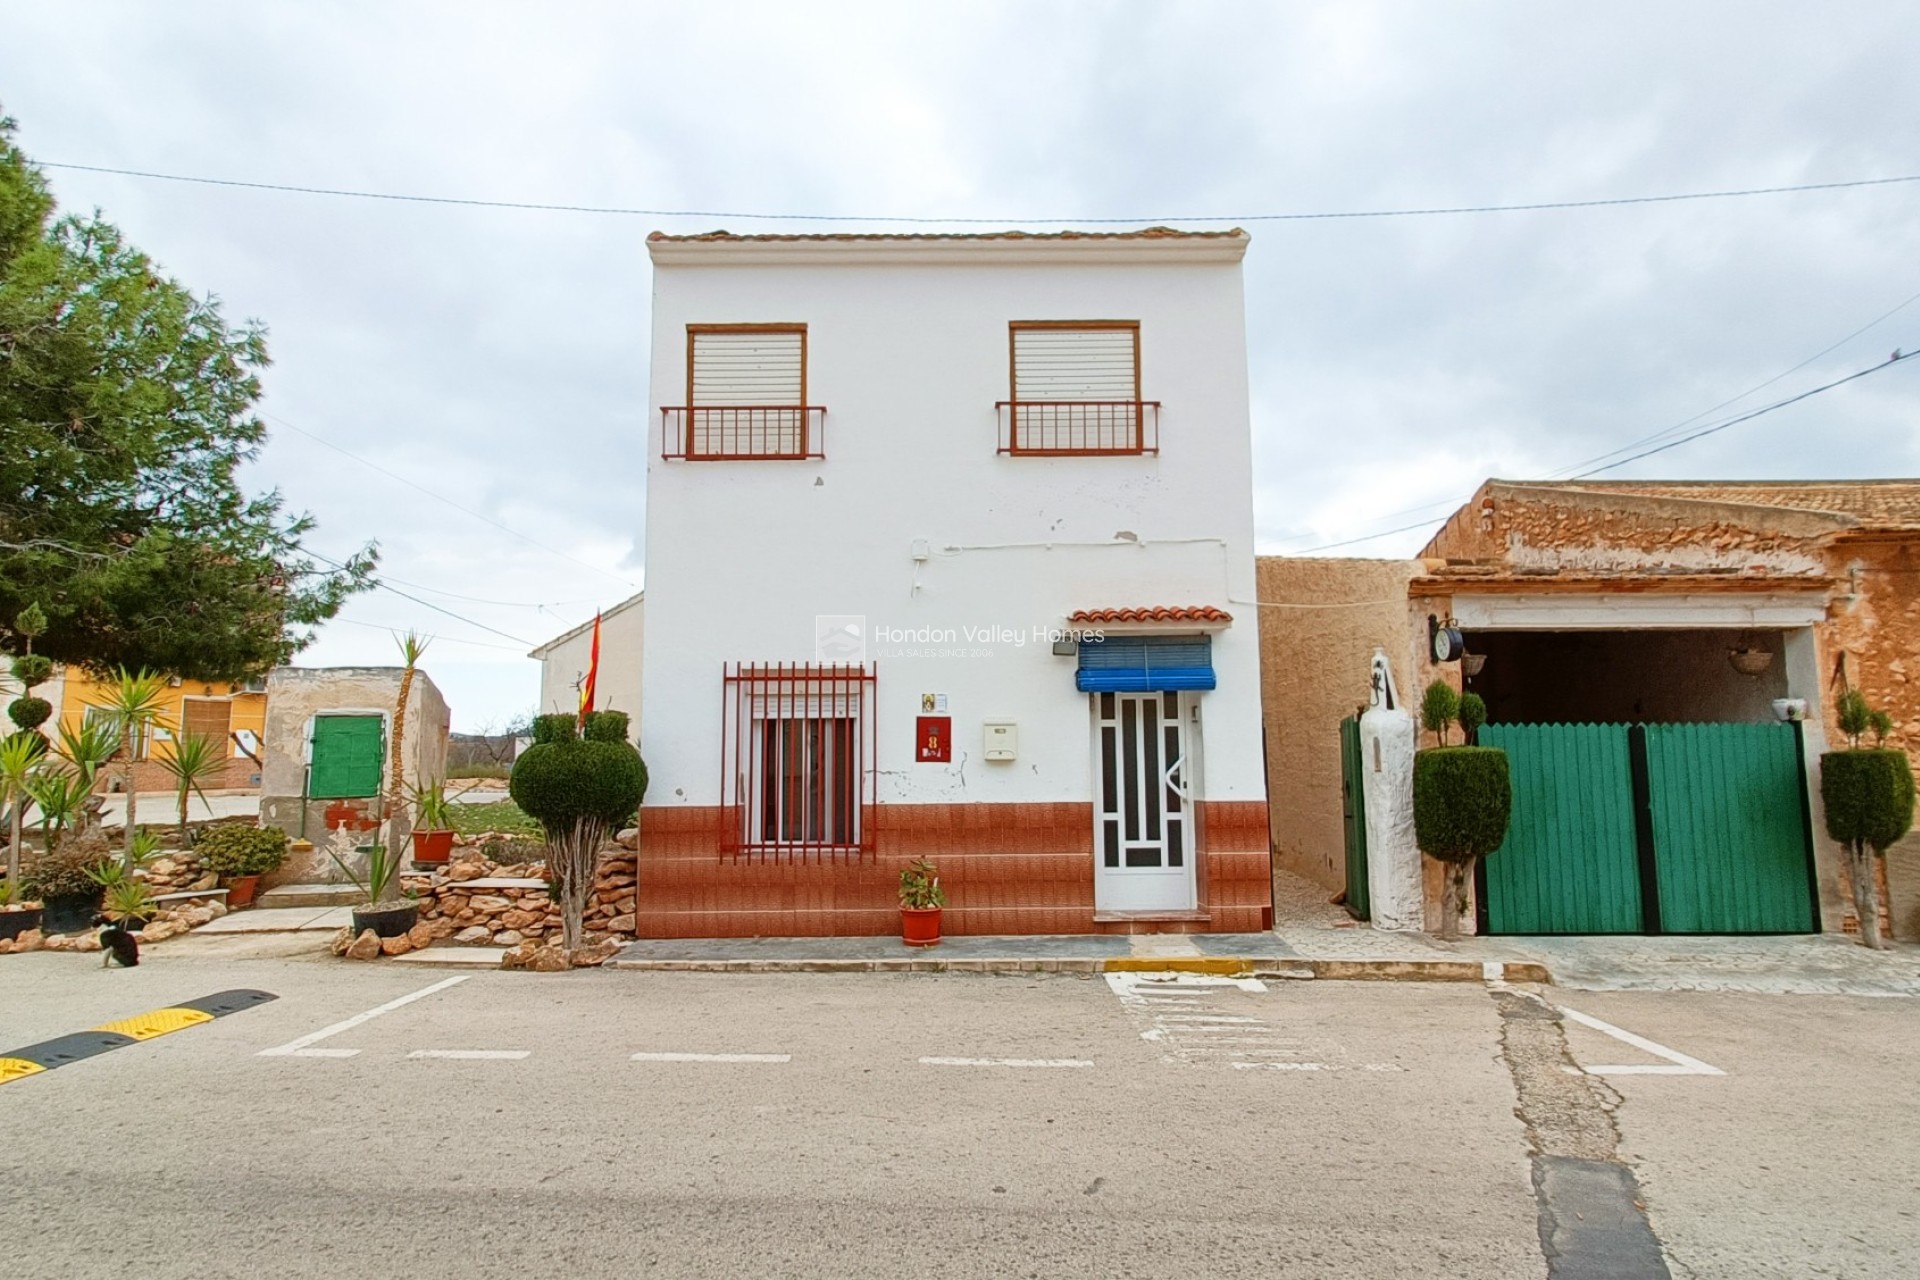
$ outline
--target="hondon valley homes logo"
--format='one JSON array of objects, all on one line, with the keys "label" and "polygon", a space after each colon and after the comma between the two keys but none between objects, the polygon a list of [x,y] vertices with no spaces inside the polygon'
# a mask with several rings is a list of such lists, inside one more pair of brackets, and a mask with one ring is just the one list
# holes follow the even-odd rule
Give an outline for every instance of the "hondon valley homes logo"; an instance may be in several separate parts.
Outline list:
[{"label": "hondon valley homes logo", "polygon": [[878,623],[868,628],[866,615],[816,615],[814,630],[814,659],[826,663],[862,663],[866,660],[870,644],[918,646],[1048,646],[1062,642],[1101,642],[1105,637],[1101,629],[1070,629],[1047,624],[1022,627],[998,623],[983,623],[958,626],[899,626]]}]

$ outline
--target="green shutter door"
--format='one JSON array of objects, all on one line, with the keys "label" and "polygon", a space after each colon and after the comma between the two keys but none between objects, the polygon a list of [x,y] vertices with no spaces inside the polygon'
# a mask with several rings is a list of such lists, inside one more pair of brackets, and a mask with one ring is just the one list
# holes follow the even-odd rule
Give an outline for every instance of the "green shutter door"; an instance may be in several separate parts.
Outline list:
[{"label": "green shutter door", "polygon": [[384,739],[384,718],[378,715],[332,715],[316,717],[314,721],[309,796],[316,799],[363,798],[379,795],[381,787]]},{"label": "green shutter door", "polygon": [[1513,790],[1513,809],[1507,837],[1501,848],[1483,860],[1483,886],[1487,932],[1498,934],[1573,934],[1636,933],[1644,928],[1628,733],[1626,725],[1545,725],[1488,725],[1478,730],[1478,744],[1507,751]]},{"label": "green shutter door", "polygon": [[1710,724],[1648,725],[1645,731],[1662,929],[1670,933],[1746,933],[1818,931],[1809,871],[1811,853],[1803,762],[1795,724]]},{"label": "green shutter door", "polygon": [[1346,906],[1350,914],[1363,921],[1370,918],[1366,823],[1363,786],[1361,741],[1358,720],[1350,716],[1341,722],[1343,819],[1345,839]]}]

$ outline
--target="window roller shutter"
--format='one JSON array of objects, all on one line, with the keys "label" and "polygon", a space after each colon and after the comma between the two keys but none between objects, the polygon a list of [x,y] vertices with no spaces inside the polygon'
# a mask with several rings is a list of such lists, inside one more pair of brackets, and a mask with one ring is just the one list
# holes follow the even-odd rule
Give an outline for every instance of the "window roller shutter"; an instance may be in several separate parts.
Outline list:
[{"label": "window roller shutter", "polygon": [[1130,327],[1109,329],[1017,328],[1013,331],[1015,398],[1016,402],[1133,401],[1136,397],[1136,329]]},{"label": "window roller shutter", "polygon": [[803,334],[797,331],[696,332],[692,335],[693,351],[690,405],[715,407],[789,407],[803,404]]}]

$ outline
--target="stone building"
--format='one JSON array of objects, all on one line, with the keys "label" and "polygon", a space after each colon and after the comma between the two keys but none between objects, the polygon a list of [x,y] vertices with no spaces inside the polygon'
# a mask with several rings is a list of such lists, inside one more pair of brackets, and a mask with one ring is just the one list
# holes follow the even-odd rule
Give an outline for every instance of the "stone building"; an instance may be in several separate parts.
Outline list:
[{"label": "stone building", "polygon": [[[342,878],[323,851],[328,831],[341,825],[373,829],[383,818],[387,752],[404,669],[397,667],[281,668],[268,675],[261,822],[313,843],[314,850],[297,854],[269,880],[274,883],[328,882]],[[408,698],[402,782],[411,788],[444,779],[450,715],[446,702],[426,672],[417,668]],[[404,840],[411,830],[402,814],[390,838]]]},{"label": "stone building", "polygon": [[[1840,852],[1823,835],[1817,791],[1817,755],[1837,742],[1832,720],[1837,695],[1853,686],[1893,715],[1895,746],[1920,748],[1920,600],[1915,577],[1920,541],[1920,481],[1688,482],[1490,482],[1448,520],[1415,561],[1262,561],[1263,623],[1289,632],[1285,661],[1268,640],[1265,679],[1276,864],[1335,889],[1344,883],[1337,720],[1367,698],[1367,656],[1383,647],[1410,699],[1437,674],[1482,693],[1495,723],[1758,723],[1801,714],[1819,924],[1828,932],[1852,927]],[[1895,935],[1920,939],[1920,844],[1910,839],[1889,857]],[[1435,663],[1429,642],[1431,628],[1450,624],[1463,633],[1472,662]],[[1396,633],[1385,597],[1404,593]],[[1302,739],[1276,754],[1276,737]]]}]

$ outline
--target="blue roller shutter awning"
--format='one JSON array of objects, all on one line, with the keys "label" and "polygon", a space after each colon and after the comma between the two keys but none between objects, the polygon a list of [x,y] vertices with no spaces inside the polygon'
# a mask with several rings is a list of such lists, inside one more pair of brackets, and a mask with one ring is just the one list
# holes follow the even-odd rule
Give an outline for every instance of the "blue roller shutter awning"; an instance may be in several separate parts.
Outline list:
[{"label": "blue roller shutter awning", "polygon": [[1215,689],[1217,681],[1211,663],[1211,636],[1109,636],[1100,641],[1084,640],[1079,644],[1079,663],[1075,685],[1081,692],[1153,692]]}]

